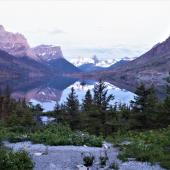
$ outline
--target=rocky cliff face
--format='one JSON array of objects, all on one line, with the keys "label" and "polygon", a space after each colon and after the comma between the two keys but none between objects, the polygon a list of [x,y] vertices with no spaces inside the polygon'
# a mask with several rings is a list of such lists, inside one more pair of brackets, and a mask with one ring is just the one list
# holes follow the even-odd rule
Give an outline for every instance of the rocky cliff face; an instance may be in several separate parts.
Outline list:
[{"label": "rocky cliff face", "polygon": [[21,34],[17,33],[13,33],[6,31],[2,25],[0,25],[0,49],[7,52],[8,53],[14,56],[19,57],[27,56],[35,60],[39,60],[39,59],[30,47],[28,43],[26,38]]},{"label": "rocky cliff face", "polygon": [[55,59],[63,58],[63,55],[60,47],[59,46],[47,45],[38,45],[40,46],[35,47],[32,49],[37,56],[42,60],[45,61],[49,61]]}]

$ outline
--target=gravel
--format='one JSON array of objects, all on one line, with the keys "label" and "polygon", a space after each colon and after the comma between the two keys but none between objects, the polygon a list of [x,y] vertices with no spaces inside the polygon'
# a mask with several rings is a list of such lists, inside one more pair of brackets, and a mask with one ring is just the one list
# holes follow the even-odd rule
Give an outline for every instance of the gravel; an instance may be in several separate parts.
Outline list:
[{"label": "gravel", "polygon": [[[90,170],[109,170],[109,164],[110,166],[113,162],[119,165],[119,169],[122,170],[164,170],[158,165],[152,165],[146,162],[142,163],[143,162],[131,161],[122,163],[121,161],[117,159],[117,154],[118,156],[119,151],[118,149],[113,147],[109,144],[105,143],[103,147],[99,148],[100,147],[75,146],[48,146],[41,144],[32,144],[32,143],[28,141],[29,142],[22,142],[14,143],[4,142],[4,145],[9,148],[13,149],[15,151],[26,150],[29,154],[33,160],[35,164],[35,170],[83,170],[88,169],[80,165],[83,165],[83,157],[89,155],[93,155],[95,158],[94,162],[93,167],[90,168]],[[100,165],[99,157],[104,155],[106,150],[109,159],[105,168],[101,168]],[[106,145],[109,147],[106,149]]]}]

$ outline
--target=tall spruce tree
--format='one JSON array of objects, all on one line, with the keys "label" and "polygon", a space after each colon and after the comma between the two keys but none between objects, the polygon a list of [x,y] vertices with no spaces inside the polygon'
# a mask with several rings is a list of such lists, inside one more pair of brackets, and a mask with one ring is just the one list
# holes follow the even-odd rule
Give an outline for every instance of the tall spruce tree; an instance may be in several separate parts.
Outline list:
[{"label": "tall spruce tree", "polygon": [[90,111],[91,107],[92,109],[93,101],[92,95],[90,91],[91,90],[88,90],[85,95],[85,97],[82,104],[82,109],[86,111]]},{"label": "tall spruce tree", "polygon": [[148,128],[153,126],[157,119],[157,112],[158,100],[156,95],[154,86],[153,85],[149,88],[146,88],[144,84],[142,84],[137,88],[136,92],[137,96],[134,97],[134,101],[131,101],[131,105],[133,113],[133,117],[132,118],[135,123],[137,127],[142,128]]},{"label": "tall spruce tree", "polygon": [[70,94],[68,95],[67,100],[65,104],[66,112],[67,116],[64,117],[67,117],[67,121],[69,122],[71,127],[74,129],[78,129],[80,128],[79,117],[79,102],[78,97],[75,92],[75,90],[72,86]]},{"label": "tall spruce tree", "polygon": [[75,92],[75,90],[72,86],[71,91],[67,98],[66,102],[66,106],[67,112],[72,113],[78,112],[79,108],[79,102],[78,97]]},{"label": "tall spruce tree", "polygon": [[146,106],[146,102],[148,93],[147,89],[146,89],[144,84],[142,82],[141,85],[138,87],[137,88],[135,92],[136,96],[135,95],[134,100],[131,101],[131,107],[132,107],[134,111],[139,112],[143,112]]},{"label": "tall spruce tree", "polygon": [[103,110],[107,110],[108,106],[109,106],[109,102],[112,100],[114,100],[114,96],[112,95],[107,95],[108,91],[107,89],[107,85],[101,80],[99,80],[99,81],[94,87],[94,96],[93,100],[95,107],[96,105],[98,109]]}]

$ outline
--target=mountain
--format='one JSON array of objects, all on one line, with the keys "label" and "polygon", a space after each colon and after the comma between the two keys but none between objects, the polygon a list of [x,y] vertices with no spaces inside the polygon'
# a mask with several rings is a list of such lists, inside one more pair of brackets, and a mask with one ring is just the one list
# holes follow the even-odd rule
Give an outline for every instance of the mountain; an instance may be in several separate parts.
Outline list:
[{"label": "mountain", "polygon": [[57,74],[72,73],[76,73],[80,72],[80,70],[64,58],[60,47],[59,46],[45,45],[41,45],[34,48],[33,49],[34,53],[39,57],[40,61],[44,64],[46,64],[53,74]]},{"label": "mountain", "polygon": [[170,70],[170,37],[164,41],[164,42],[156,44],[154,47],[147,52],[142,55],[134,60],[127,63],[122,67],[116,68],[114,68],[108,71],[102,72],[101,75],[102,77],[115,78],[113,79],[124,81],[130,84],[137,84],[141,82],[143,82],[147,84],[151,84],[151,83],[157,86],[164,86],[166,83],[166,79]]},{"label": "mountain", "polygon": [[0,50],[0,77],[3,78],[21,77],[30,77],[41,76],[49,74],[48,68],[43,63],[39,63],[36,61],[26,56],[20,57],[16,57],[11,55],[4,51]]},{"label": "mountain", "polygon": [[51,76],[51,75],[55,76],[59,74],[71,73],[75,73],[80,72],[80,70],[72,64],[66,60],[63,56],[61,48],[59,46],[45,45],[40,45],[36,47],[32,48],[31,49],[27,41],[27,40],[22,34],[16,33],[7,32],[1,24],[0,26],[0,70],[1,78],[4,74],[4,77],[8,75],[13,77],[17,76],[38,76],[42,75],[47,76],[47,74]]},{"label": "mountain", "polygon": [[113,70],[111,69],[115,68],[113,69],[118,68],[123,66],[130,61],[130,59],[126,57],[124,57],[124,58],[118,61],[115,60],[115,63],[109,66],[110,67],[105,67],[97,66],[96,64],[92,63],[83,64],[78,67],[79,69],[85,72],[98,71]]},{"label": "mountain", "polygon": [[46,45],[40,45],[31,49],[34,51],[34,52],[41,60],[46,61],[52,60],[55,59],[63,58],[62,50],[61,50],[60,46]]},{"label": "mountain", "polygon": [[37,61],[38,61],[38,58],[34,53],[30,47],[27,41],[27,40],[22,34],[16,33],[7,32],[1,24],[0,26],[0,49],[7,52],[8,53],[16,57],[20,57],[27,56]]},{"label": "mountain", "polygon": [[97,56],[92,56],[94,57],[78,57],[74,59],[72,59],[69,61],[73,64],[78,67],[85,64],[93,64],[98,67],[108,67],[116,62],[118,60],[112,59],[98,59]]}]

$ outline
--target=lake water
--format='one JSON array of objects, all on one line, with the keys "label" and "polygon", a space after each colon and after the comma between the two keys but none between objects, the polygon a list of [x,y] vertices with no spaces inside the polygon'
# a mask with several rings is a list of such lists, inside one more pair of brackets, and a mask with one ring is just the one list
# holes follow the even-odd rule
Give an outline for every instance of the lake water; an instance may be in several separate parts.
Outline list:
[{"label": "lake water", "polygon": [[[93,95],[93,90],[94,86],[97,82],[93,80],[83,80],[83,84],[82,86],[82,81],[79,80],[74,78],[62,77],[55,77],[57,78],[49,79],[35,79],[19,81],[8,81],[2,84],[5,85],[5,84],[9,85],[12,90],[12,96],[17,99],[20,98],[24,98],[28,101],[35,105],[39,104],[43,107],[44,111],[49,111],[54,109],[56,102],[60,103],[60,104],[65,102],[67,97],[70,92],[73,86],[75,90],[77,95],[80,102],[81,103],[84,97],[87,90],[90,89]],[[131,92],[124,89],[121,89],[112,84],[105,82],[107,86],[108,94],[113,94],[115,98],[110,104],[114,104],[115,102],[120,103],[125,103],[127,104],[133,99],[135,94]],[[0,85],[2,85],[1,81]]]}]

